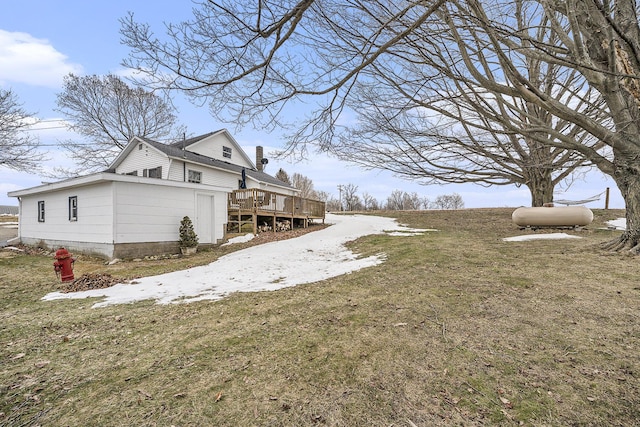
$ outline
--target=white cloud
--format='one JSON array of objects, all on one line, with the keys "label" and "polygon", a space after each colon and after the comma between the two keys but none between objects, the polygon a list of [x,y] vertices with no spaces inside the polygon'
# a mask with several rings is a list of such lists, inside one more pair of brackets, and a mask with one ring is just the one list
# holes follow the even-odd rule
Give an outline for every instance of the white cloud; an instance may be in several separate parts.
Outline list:
[{"label": "white cloud", "polygon": [[48,40],[36,38],[27,33],[19,32],[11,32],[0,30],[0,61],[3,65],[0,69],[0,85],[8,82],[56,88],[61,86],[63,76],[72,72],[78,74],[82,73],[82,66],[69,62],[68,57],[55,49]]}]

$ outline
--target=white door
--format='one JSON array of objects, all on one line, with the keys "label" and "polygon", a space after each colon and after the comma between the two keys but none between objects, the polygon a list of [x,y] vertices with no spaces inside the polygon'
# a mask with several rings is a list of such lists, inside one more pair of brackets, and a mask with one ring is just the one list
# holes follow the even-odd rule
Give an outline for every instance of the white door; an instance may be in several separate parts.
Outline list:
[{"label": "white door", "polygon": [[196,218],[195,223],[195,230],[199,239],[199,243],[215,243],[215,228],[214,205],[214,196],[206,194],[197,194]]}]

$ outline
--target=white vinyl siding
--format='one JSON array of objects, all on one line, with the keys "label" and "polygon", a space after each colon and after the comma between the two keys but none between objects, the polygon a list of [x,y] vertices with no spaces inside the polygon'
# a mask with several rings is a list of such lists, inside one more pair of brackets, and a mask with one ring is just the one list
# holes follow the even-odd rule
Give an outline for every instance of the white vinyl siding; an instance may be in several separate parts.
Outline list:
[{"label": "white vinyl siding", "polygon": [[188,165],[181,161],[174,160],[170,164],[167,174],[167,180],[186,182],[186,176]]},{"label": "white vinyl siding", "polygon": [[[111,191],[109,182],[95,185],[51,192],[32,196],[22,196],[22,203],[24,215],[21,219],[21,237],[60,241],[68,240],[92,242],[104,242],[111,241],[112,219]],[[76,221],[69,221],[69,197],[76,197],[82,201],[82,215],[77,217]],[[38,222],[36,218],[30,218],[25,214],[31,210],[36,217],[37,214],[39,201],[43,201],[46,208],[46,222]]]},{"label": "white vinyl siding", "polygon": [[168,171],[170,162],[166,155],[165,155],[154,148],[144,144],[142,149],[138,149],[139,143],[122,161],[116,168],[116,173],[121,174],[134,175],[134,173],[141,177],[144,175],[144,170],[154,169],[160,167],[163,173],[163,177],[166,177],[166,171]]},{"label": "white vinyl siding", "polygon": [[114,238],[115,243],[125,243],[163,241],[174,241],[179,239],[178,233],[180,220],[186,215],[193,216],[194,205],[192,191],[177,188],[165,187],[158,187],[151,185],[134,185],[118,183],[117,193],[116,226]]},{"label": "white vinyl siding", "polygon": [[[227,137],[225,133],[219,133],[221,134],[216,134],[197,142],[187,147],[187,150],[209,157],[245,167],[252,167],[252,165],[247,159],[239,146]],[[223,147],[231,148],[230,157],[224,155]]]},{"label": "white vinyl siding", "polygon": [[[179,222],[186,214],[192,218],[196,229],[203,230],[202,243],[214,243],[224,238],[224,226],[227,220],[227,193],[230,188],[212,187],[204,188],[200,184],[177,183],[166,180],[153,180],[107,173],[102,173],[73,180],[76,185],[66,182],[58,184],[53,188],[19,194],[21,207],[20,236],[26,244],[37,244],[41,242],[53,248],[63,246],[71,250],[82,250],[112,256],[114,245],[132,243],[177,242],[179,238]],[[69,203],[71,197],[78,197],[78,212],[77,221],[69,221]],[[39,201],[46,205],[46,223],[37,222]]]},{"label": "white vinyl siding", "polygon": [[[121,243],[175,241],[179,240],[179,223],[184,216],[188,216],[196,222],[194,226],[198,227],[196,219],[196,190],[192,188],[184,188],[165,186],[158,186],[143,184],[133,185],[126,183],[117,183],[117,202],[116,227],[114,239],[114,243]],[[215,218],[219,218],[223,221],[218,224],[211,224],[211,228],[215,233],[215,240],[223,238],[223,225],[226,221],[226,192],[208,192],[199,194],[217,195],[214,208]]]},{"label": "white vinyl siding", "polygon": [[205,185],[221,187],[228,187],[231,189],[236,189],[239,175],[235,173],[221,169],[208,168],[204,166],[187,163],[181,161],[173,160],[168,175],[168,180],[188,182],[188,169],[201,171],[201,184]]}]

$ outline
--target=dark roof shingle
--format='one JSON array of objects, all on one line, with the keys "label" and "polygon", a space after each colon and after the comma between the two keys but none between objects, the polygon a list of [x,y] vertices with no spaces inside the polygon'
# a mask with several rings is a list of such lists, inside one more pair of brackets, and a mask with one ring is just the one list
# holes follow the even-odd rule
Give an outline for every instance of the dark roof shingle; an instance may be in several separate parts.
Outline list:
[{"label": "dark roof shingle", "polygon": [[[183,141],[167,145],[141,136],[140,139],[171,157],[177,158],[181,158],[187,161],[221,169],[241,174],[242,169],[245,169],[246,175],[258,181],[289,188],[295,188],[288,184],[270,175],[260,171],[213,158],[182,149]],[[184,141],[184,147],[190,145],[215,133],[215,131],[207,134],[191,138]]]}]

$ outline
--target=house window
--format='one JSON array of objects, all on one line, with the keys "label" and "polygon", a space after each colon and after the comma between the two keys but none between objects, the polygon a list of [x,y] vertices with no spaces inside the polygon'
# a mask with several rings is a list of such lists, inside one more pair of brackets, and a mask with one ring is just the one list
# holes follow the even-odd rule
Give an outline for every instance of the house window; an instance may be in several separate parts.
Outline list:
[{"label": "house window", "polygon": [[37,211],[38,218],[38,222],[45,222],[45,202],[43,201],[38,201],[38,213]]},{"label": "house window", "polygon": [[141,142],[138,146],[138,149],[141,150],[143,149],[143,145]]},{"label": "house window", "polygon": [[227,158],[231,158],[232,156],[232,149],[229,147],[223,146],[223,157]]},{"label": "house window", "polygon": [[161,165],[157,167],[152,169],[144,169],[143,172],[143,176],[145,177],[162,179],[162,170]]},{"label": "house window", "polygon": [[136,176],[138,175],[138,171],[136,170],[134,171],[132,171],[125,174],[126,175]]},{"label": "house window", "polygon": [[76,196],[69,197],[68,207],[69,209],[69,221],[77,221],[78,217],[78,211],[77,196]]},{"label": "house window", "polygon": [[199,171],[189,170],[188,173],[188,182],[195,183],[201,183],[202,175],[203,174]]}]

